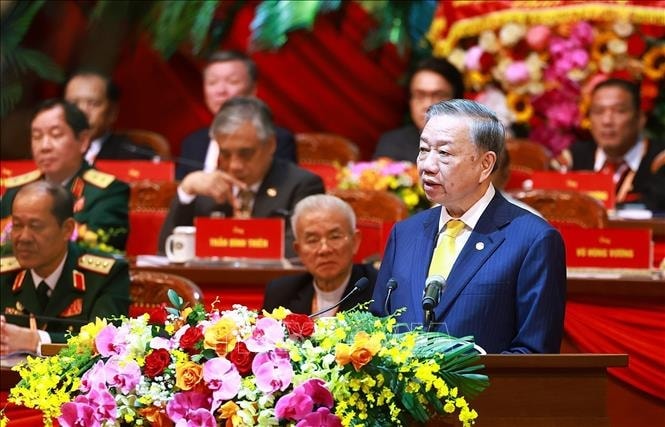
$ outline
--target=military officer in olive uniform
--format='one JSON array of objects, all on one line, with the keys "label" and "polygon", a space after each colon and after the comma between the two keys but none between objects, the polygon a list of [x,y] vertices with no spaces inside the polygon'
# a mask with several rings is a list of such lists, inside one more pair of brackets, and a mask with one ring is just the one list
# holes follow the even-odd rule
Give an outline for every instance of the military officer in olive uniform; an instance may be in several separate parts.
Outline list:
[{"label": "military officer in olive uniform", "polygon": [[0,355],[20,351],[37,351],[41,343],[64,342],[68,331],[75,331],[96,317],[105,318],[128,314],[129,304],[129,275],[126,261],[101,254],[85,252],[69,240],[75,226],[72,195],[61,186],[44,181],[38,181],[21,188],[14,199],[12,209],[11,249],[14,255],[1,257],[0,269]]},{"label": "military officer in olive uniform", "polygon": [[[128,216],[129,186],[111,175],[92,168],[83,158],[89,144],[88,122],[85,115],[74,105],[60,99],[52,99],[40,104],[31,122],[31,146],[33,157],[38,169],[34,171],[6,180],[6,192],[1,201],[1,216],[3,224],[7,222],[10,212],[12,201],[20,188],[25,185],[42,179],[62,185],[70,191],[74,198],[74,218],[78,225],[78,232],[82,233],[87,230],[108,236],[107,244],[119,250],[125,249],[129,225]],[[97,242],[102,243],[98,237]]]}]

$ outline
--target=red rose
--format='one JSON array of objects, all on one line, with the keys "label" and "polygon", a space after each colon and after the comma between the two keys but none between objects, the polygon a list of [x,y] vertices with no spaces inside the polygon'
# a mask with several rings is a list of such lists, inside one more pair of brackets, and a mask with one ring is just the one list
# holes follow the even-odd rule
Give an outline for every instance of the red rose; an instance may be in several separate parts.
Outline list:
[{"label": "red rose", "polygon": [[308,337],[312,335],[314,331],[314,322],[309,316],[302,314],[294,314],[296,313],[287,315],[283,322],[287,329],[290,335],[294,335],[299,338]]},{"label": "red rose", "polygon": [[156,307],[148,311],[149,317],[148,323],[154,325],[164,325],[166,321],[167,317],[167,312],[165,306],[161,305],[163,306]]},{"label": "red rose", "polygon": [[191,354],[198,352],[198,349],[195,347],[203,340],[203,335],[199,327],[189,327],[185,332],[180,339],[180,347],[184,350]]},{"label": "red rose", "polygon": [[645,52],[646,48],[646,43],[641,35],[634,33],[628,38],[627,43],[627,49],[629,56],[634,57],[639,57]]},{"label": "red rose", "polygon": [[488,73],[495,64],[495,60],[493,55],[487,52],[483,52],[479,60],[480,67],[480,71],[484,73]]},{"label": "red rose", "polygon": [[238,342],[232,351],[227,354],[226,357],[230,362],[234,364],[241,376],[245,376],[251,373],[251,368],[255,353],[250,352],[247,348],[245,342]]},{"label": "red rose", "polygon": [[156,349],[146,356],[144,368],[144,372],[148,377],[153,378],[163,373],[166,368],[171,362],[171,358],[170,354],[167,350],[163,349]]}]

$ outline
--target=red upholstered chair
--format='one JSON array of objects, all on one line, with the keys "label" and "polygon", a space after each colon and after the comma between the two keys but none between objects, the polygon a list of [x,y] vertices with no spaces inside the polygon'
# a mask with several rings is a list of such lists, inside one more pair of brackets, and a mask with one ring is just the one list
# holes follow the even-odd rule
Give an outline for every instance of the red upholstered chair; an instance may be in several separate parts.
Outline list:
[{"label": "red upholstered chair", "polygon": [[295,137],[298,161],[299,165],[308,163],[319,164],[323,163],[345,165],[351,161],[357,161],[359,158],[359,151],[357,145],[348,139],[339,135],[327,133],[297,133]]},{"label": "red upholstered chair", "polygon": [[526,192],[521,192],[514,195],[518,199],[539,211],[548,221],[555,225],[564,226],[576,226],[584,228],[605,228],[608,223],[608,218],[606,210],[599,201],[586,194],[574,191],[566,190],[534,190]]},{"label": "red upholstered chair", "polygon": [[510,159],[510,176],[505,188],[506,190],[517,189],[522,189],[522,183],[529,178],[532,172],[538,170],[549,170],[550,157],[545,147],[534,142],[524,139],[508,139],[506,142],[506,150],[508,151]]},{"label": "red upholstered chair", "polygon": [[129,215],[130,228],[126,251],[128,255],[157,254],[159,233],[168,212],[170,202],[176,193],[177,183],[172,181],[165,181],[161,182],[144,180],[130,183],[130,192]]},{"label": "red upholstered chair", "polygon": [[394,194],[384,191],[358,190],[347,190],[335,189],[327,192],[346,201],[353,209],[357,219],[357,227],[362,234],[362,242],[353,262],[360,262],[381,259],[385,245],[389,235],[390,229],[395,222],[404,219],[408,216],[408,209],[404,202]]},{"label": "red upholstered chair", "polygon": [[149,271],[145,271],[130,269],[130,316],[135,317],[147,312],[152,309],[163,305],[167,306],[171,305],[167,294],[169,289],[174,290],[185,302],[189,307],[203,302],[203,295],[200,289],[195,283],[188,279],[178,275],[167,273]]}]

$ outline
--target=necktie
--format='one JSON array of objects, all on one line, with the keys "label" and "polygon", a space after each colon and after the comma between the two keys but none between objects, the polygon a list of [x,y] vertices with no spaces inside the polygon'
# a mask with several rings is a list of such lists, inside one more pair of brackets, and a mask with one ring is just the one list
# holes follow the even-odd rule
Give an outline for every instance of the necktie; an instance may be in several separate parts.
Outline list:
[{"label": "necktie", "polygon": [[608,160],[605,163],[601,171],[612,176],[616,191],[618,192],[620,188],[630,169],[625,161],[616,162],[612,162]]},{"label": "necktie", "polygon": [[238,198],[240,202],[240,204],[234,215],[237,218],[251,218],[251,204],[254,197],[254,193],[250,190],[240,190],[238,194]]},{"label": "necktie", "polygon": [[428,276],[436,275],[440,275],[447,279],[449,273],[456,258],[455,251],[455,238],[461,233],[464,228],[464,222],[460,220],[449,220],[446,224],[445,229],[439,243],[435,248],[430,266]]},{"label": "necktie", "polygon": [[41,281],[36,290],[37,299],[40,306],[42,310],[43,311],[47,305],[49,300],[49,298],[48,294],[49,288],[45,281]]}]

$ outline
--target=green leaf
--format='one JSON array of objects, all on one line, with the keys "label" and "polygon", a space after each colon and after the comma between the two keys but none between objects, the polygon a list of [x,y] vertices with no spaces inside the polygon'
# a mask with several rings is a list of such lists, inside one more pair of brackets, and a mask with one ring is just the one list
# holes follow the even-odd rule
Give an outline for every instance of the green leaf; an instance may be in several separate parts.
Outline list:
[{"label": "green leaf", "polygon": [[198,9],[198,13],[194,18],[190,33],[190,37],[192,41],[193,47],[192,49],[194,53],[198,54],[202,48],[207,35],[210,29],[213,18],[215,15],[215,11],[217,7],[217,0],[208,0],[203,2],[203,5]]},{"label": "green leaf", "polygon": [[22,96],[22,87],[19,83],[15,82],[2,86],[2,92],[0,96],[0,116],[5,116],[20,100]]},{"label": "green leaf", "polygon": [[22,40],[28,30],[33,19],[36,13],[40,10],[43,5],[45,0],[37,0],[32,2],[22,1],[14,2],[13,8],[7,17],[3,19],[1,34],[2,56],[4,58],[5,53],[18,45]]},{"label": "green leaf", "polygon": [[180,310],[183,308],[184,304],[184,299],[177,294],[177,292],[172,289],[167,290],[167,295],[171,304],[175,309]]}]

